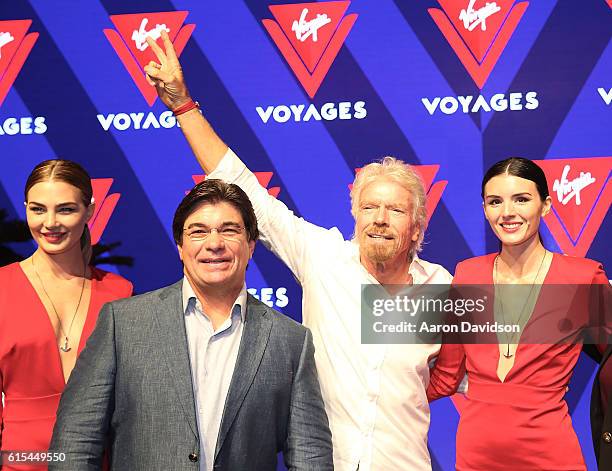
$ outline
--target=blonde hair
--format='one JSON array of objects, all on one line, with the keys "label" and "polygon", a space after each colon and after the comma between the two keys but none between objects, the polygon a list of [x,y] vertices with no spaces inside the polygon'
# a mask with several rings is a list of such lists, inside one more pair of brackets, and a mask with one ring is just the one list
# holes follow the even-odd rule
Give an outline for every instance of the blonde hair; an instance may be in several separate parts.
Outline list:
[{"label": "blonde hair", "polygon": [[409,165],[394,157],[386,156],[380,160],[369,164],[363,167],[357,174],[350,193],[351,199],[351,213],[356,220],[359,207],[360,195],[366,185],[380,178],[387,178],[396,182],[409,191],[413,198],[410,202],[412,209],[412,224],[413,228],[418,228],[419,234],[417,241],[410,247],[410,254],[411,260],[422,249],[422,245],[427,222],[426,196],[423,182],[419,174]]}]

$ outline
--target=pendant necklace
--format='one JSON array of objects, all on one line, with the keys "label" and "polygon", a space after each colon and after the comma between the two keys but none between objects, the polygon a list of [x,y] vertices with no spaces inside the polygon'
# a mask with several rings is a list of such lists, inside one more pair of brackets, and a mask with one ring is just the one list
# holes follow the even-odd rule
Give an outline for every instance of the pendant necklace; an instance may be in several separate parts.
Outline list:
[{"label": "pendant necklace", "polygon": [[71,332],[72,327],[80,306],[84,290],[86,280],[85,276],[86,272],[86,265],[84,264],[83,280],[80,294],[76,308],[69,326],[68,333],[66,334],[55,306],[45,287],[39,274],[36,268],[34,261],[34,256],[31,257],[32,265],[34,269],[36,275],[45,295],[49,301],[53,309],[55,315],[58,321],[61,332],[64,337],[63,346],[61,343],[58,348],[63,352],[67,352],[71,350],[71,347],[69,345],[69,336]]},{"label": "pendant necklace", "polygon": [[[533,280],[529,293],[524,302],[517,321],[519,326],[526,307],[533,292],[535,284],[539,276],[541,270],[548,251],[545,249],[544,253],[537,272]],[[498,282],[498,265],[499,253],[494,260],[494,283],[499,291],[499,295],[500,311],[503,323],[506,324],[505,320],[503,302],[503,296],[501,292],[501,286]],[[506,352],[502,354],[506,358],[511,358],[515,355],[510,352],[510,343],[508,340]],[[510,339],[510,340],[514,340],[514,333]],[[506,337],[507,341],[508,337]]]}]

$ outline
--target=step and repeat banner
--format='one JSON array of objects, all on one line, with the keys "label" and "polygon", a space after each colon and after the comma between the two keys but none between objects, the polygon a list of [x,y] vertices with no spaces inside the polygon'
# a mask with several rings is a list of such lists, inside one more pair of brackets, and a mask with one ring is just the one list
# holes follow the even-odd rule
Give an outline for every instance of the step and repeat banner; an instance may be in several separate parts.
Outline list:
[{"label": "step and repeat banner", "polygon": [[[106,248],[107,268],[132,280],[138,293],[175,282],[182,274],[170,222],[177,204],[188,189],[204,177],[173,118],[144,79],[142,68],[153,56],[145,37],[157,38],[166,29],[179,54],[191,92],[217,131],[259,177],[259,182],[297,214],[323,227],[338,227],[348,239],[353,231],[348,190],[357,169],[377,158],[391,154],[417,166],[428,191],[429,224],[422,258],[444,265],[452,273],[457,261],[499,249],[482,215],[480,180],[490,164],[512,155],[537,160],[547,174],[554,206],[541,231],[548,249],[601,261],[610,273],[612,269],[610,249],[612,184],[608,181],[612,164],[612,1],[600,0],[425,0],[327,1],[293,4],[281,1],[161,0],[11,0],[0,5],[0,205],[3,228],[24,217],[23,189],[28,173],[41,160],[58,157],[79,161],[92,175],[98,209],[91,224],[92,238]],[[264,302],[300,320],[301,291],[288,270],[262,246],[258,247],[246,277],[250,291]],[[454,470],[455,434],[461,401],[445,399],[433,404],[430,446],[435,469]],[[590,469],[595,469],[589,428],[588,407],[594,363],[584,356],[579,363],[566,398]],[[33,244],[3,235],[2,254],[25,257],[34,249]]]}]

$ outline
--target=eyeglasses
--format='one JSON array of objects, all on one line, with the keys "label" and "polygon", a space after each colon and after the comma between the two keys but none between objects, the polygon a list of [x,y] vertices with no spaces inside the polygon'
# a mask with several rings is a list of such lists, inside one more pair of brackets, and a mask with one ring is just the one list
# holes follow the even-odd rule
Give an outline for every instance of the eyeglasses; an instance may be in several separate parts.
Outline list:
[{"label": "eyeglasses", "polygon": [[203,241],[210,236],[212,232],[216,232],[221,237],[226,240],[231,240],[233,241],[240,240],[244,227],[239,225],[226,225],[219,228],[208,228],[199,226],[185,229],[183,230],[192,242],[199,242]]}]

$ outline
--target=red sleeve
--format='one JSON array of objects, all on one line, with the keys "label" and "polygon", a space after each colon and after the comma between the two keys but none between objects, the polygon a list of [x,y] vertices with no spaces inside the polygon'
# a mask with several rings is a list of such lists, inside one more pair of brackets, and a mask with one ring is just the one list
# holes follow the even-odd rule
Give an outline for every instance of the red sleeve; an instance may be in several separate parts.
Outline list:
[{"label": "red sleeve", "polygon": [[448,343],[444,342],[442,346],[438,357],[434,366],[430,371],[430,380],[427,389],[427,397],[430,402],[443,397],[449,396],[455,393],[465,375],[465,353],[463,345],[459,343]]},{"label": "red sleeve", "polygon": [[[2,442],[3,422],[3,405],[2,401],[3,385],[2,373],[0,370],[0,449],[2,449]],[[0,462],[0,464],[0,470],[2,467]]]},{"label": "red sleeve", "polygon": [[[0,293],[0,313],[1,313],[6,311],[5,307],[9,305],[9,298],[8,294],[14,292],[14,287],[10,279],[15,279],[14,272],[14,268],[18,266],[16,263],[11,265],[5,266],[0,269],[0,285],[2,289]],[[3,383],[2,365],[0,361],[0,451],[2,448],[2,438],[4,425],[3,422],[3,390],[4,392]],[[6,320],[4,316],[0,316],[0,329],[4,328],[3,324]],[[2,468],[2,464],[0,459],[0,471]]]},{"label": "red sleeve", "polygon": [[[449,333],[443,335],[441,348],[435,364],[430,370],[430,380],[427,389],[427,397],[430,402],[443,397],[449,396],[455,393],[464,377],[466,372],[465,363],[466,359],[464,347],[458,334]],[[475,277],[482,277],[483,267],[490,263],[491,255],[462,261],[458,264],[455,270],[455,276],[452,282],[453,286],[468,284],[482,283],[483,281]],[[456,317],[451,320],[456,322]]]}]

